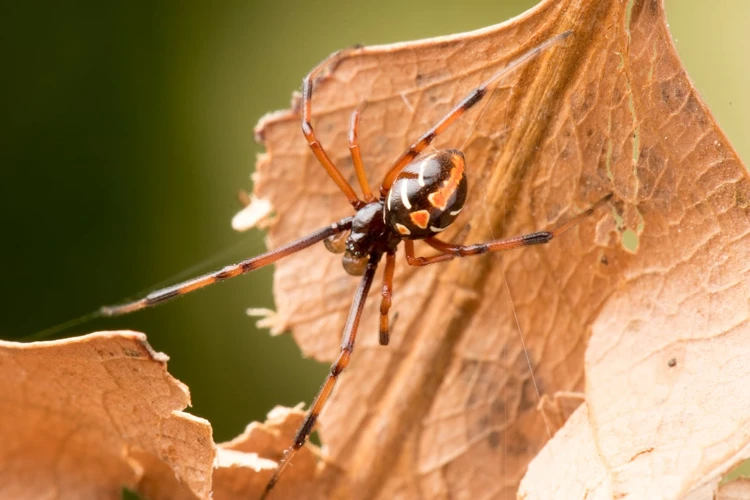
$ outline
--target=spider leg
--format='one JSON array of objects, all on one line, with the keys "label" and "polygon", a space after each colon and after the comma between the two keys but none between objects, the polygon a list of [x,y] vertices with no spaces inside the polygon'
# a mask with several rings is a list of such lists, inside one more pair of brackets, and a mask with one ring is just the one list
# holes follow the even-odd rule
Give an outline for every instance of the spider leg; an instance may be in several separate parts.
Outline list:
[{"label": "spider leg", "polygon": [[442,253],[434,256],[424,257],[415,255],[413,242],[407,240],[405,248],[407,263],[412,266],[424,266],[435,263],[448,261],[454,258],[475,255],[479,255],[490,252],[504,251],[527,246],[546,243],[563,232],[553,231],[543,231],[515,237],[495,240],[485,243],[466,245],[456,245],[445,242],[433,237],[422,240]]},{"label": "spider leg", "polygon": [[291,448],[287,450],[278,467],[269,481],[261,498],[265,498],[277,482],[282,473],[298,450],[303,446],[312,432],[318,417],[325,406],[338,378],[350,361],[353,350],[359,323],[368,293],[372,284],[376,268],[381,257],[381,254],[371,254],[368,264],[355,294],[343,332],[340,354],[331,367],[330,372],[314,400],[303,422],[298,430]]},{"label": "spider leg", "polygon": [[489,87],[500,79],[539,54],[543,51],[570,36],[573,32],[569,30],[551,38],[525,53],[497,72],[479,86],[473,90],[450,111],[405,151],[394,163],[384,178],[380,191],[381,199],[385,199],[390,188],[403,168],[413,161],[435,138],[443,132],[465,112],[482,100],[487,93]]},{"label": "spider leg", "polygon": [[416,256],[413,240],[405,240],[405,254],[408,265],[413,266],[425,266],[431,264],[452,260],[455,256],[445,253],[441,253],[437,255],[426,257],[420,256]]},{"label": "spider leg", "polygon": [[361,208],[364,204],[357,196],[353,189],[334,164],[317,139],[311,122],[312,110],[312,106],[313,84],[320,72],[334,64],[351,51],[346,50],[337,53],[331,58],[324,61],[312,70],[303,80],[302,97],[303,108],[302,125],[302,130],[310,148],[320,163],[331,177],[344,194],[355,209]]},{"label": "spider leg", "polygon": [[168,300],[207,286],[263,267],[306,248],[333,235],[343,232],[351,228],[353,217],[347,217],[335,223],[320,229],[301,238],[268,252],[225,267],[217,271],[209,273],[187,281],[152,292],[142,299],[114,306],[102,306],[98,313],[103,316],[117,316],[160,304]]},{"label": "spider leg", "polygon": [[556,236],[559,236],[563,231],[558,232],[556,231],[542,231],[505,239],[492,240],[491,242],[468,245],[455,245],[445,242],[433,237],[424,240],[427,244],[441,252],[449,260],[456,257],[463,257],[482,254],[491,252],[506,251],[521,247],[547,243]]},{"label": "spider leg", "polygon": [[384,346],[388,345],[390,334],[389,318],[388,314],[392,303],[393,278],[395,267],[395,252],[388,252],[386,256],[385,270],[383,278],[383,283],[381,295],[382,296],[380,310],[379,337],[379,343]]},{"label": "spider leg", "polygon": [[613,194],[609,194],[586,210],[567,222],[550,231],[541,231],[509,238],[493,240],[489,242],[469,245],[458,245],[445,242],[435,237],[427,238],[423,240],[427,244],[441,253],[437,255],[427,257],[415,256],[413,241],[405,239],[405,251],[408,264],[414,266],[423,266],[439,262],[447,261],[457,257],[462,257],[509,250],[522,247],[547,243],[554,238],[559,236],[579,223],[581,219],[590,215],[598,205],[610,199]]},{"label": "spider leg", "polygon": [[361,109],[357,109],[352,113],[350,126],[349,137],[350,150],[357,177],[363,193],[364,201],[367,203],[374,201],[374,196],[373,196],[365,173],[359,145],[358,133],[359,129],[359,122]]}]

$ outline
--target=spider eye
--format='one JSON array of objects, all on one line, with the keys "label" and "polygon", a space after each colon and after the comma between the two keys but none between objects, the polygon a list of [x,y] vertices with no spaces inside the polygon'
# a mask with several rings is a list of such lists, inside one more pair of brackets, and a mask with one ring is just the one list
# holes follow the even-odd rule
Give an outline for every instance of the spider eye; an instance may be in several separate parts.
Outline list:
[{"label": "spider eye", "polygon": [[350,275],[355,276],[359,276],[363,275],[365,270],[367,266],[368,258],[367,256],[357,256],[350,252],[351,251],[347,251],[344,255],[342,260],[345,271]]},{"label": "spider eye", "polygon": [[329,237],[324,240],[324,244],[327,250],[332,253],[337,254],[343,253],[346,249],[346,242],[349,232],[341,232],[343,233],[336,234]]}]

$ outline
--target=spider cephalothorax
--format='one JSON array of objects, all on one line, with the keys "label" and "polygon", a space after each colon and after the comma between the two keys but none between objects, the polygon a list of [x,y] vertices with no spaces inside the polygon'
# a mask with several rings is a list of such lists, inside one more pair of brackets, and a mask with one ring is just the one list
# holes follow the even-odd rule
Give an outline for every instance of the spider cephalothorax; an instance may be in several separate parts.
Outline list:
[{"label": "spider cephalothorax", "polygon": [[370,256],[374,254],[381,256],[385,253],[394,252],[401,240],[384,222],[383,212],[385,207],[382,201],[378,200],[367,204],[358,210],[353,218],[350,234],[345,238],[343,247],[344,255],[342,259],[344,269],[349,275],[358,276],[363,274]]}]

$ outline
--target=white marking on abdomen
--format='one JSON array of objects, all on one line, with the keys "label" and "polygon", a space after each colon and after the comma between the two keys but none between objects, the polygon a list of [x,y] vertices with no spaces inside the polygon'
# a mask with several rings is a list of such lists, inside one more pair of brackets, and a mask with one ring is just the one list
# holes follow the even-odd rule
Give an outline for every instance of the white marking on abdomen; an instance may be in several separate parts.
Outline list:
[{"label": "white marking on abdomen", "polygon": [[462,211],[463,207],[462,207],[457,210],[450,212],[451,217],[452,216],[455,216],[459,214]]},{"label": "white marking on abdomen", "polygon": [[430,226],[430,230],[437,233],[444,231],[448,227],[442,228],[438,228],[434,226]]},{"label": "white marking on abdomen", "polygon": [[405,207],[409,210],[413,207],[412,206],[408,198],[407,187],[408,181],[404,180],[401,185],[401,191],[402,201]]},{"label": "white marking on abdomen", "polygon": [[424,175],[424,171],[427,161],[426,159],[420,162],[418,180],[420,187],[424,187],[425,185]]}]

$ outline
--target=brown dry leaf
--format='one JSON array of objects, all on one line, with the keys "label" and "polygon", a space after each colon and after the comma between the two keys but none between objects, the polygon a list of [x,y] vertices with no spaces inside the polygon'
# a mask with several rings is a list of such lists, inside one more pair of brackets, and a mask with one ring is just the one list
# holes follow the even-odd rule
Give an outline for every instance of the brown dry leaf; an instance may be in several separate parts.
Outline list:
[{"label": "brown dry leaf", "polygon": [[[100,332],[77,338],[47,342],[23,343],[0,341],[0,451],[0,498],[17,500],[45,498],[121,498],[121,488],[128,488],[151,500],[255,498],[260,495],[276,466],[275,460],[289,445],[288,438],[303,421],[303,410],[277,408],[270,412],[266,423],[251,423],[243,434],[230,442],[214,445],[210,422],[181,411],[191,402],[187,387],[166,372],[167,356],[153,351],[143,334],[134,332]],[[313,487],[318,459],[314,447],[308,446],[299,453],[277,492],[282,498],[321,499]]]},{"label": "brown dry leaf", "polygon": [[[412,270],[399,255],[393,311],[399,315],[389,348],[377,345],[377,291],[371,294],[352,361],[319,423],[323,452],[310,445],[300,452],[272,495],[276,498],[511,498],[534,456],[519,493],[526,498],[711,498],[721,476],[750,454],[745,422],[750,418],[749,365],[750,181],[737,156],[696,94],[676,57],[658,1],[554,0],[503,25],[476,32],[420,42],[358,49],[335,61],[316,87],[313,118],[321,141],[353,184],[355,180],[346,141],[349,114],[364,102],[360,142],[371,183],[378,183],[392,160],[472,88],[525,51],[570,28],[576,35],[502,80],[495,93],[436,140],[436,147],[461,147],[466,154],[471,190],[468,204],[448,238],[469,227],[467,241],[475,242],[555,227],[612,192],[613,200],[550,245]],[[303,416],[299,410],[274,410],[265,424],[251,424],[240,438],[214,448],[208,423],[180,411],[190,402],[186,388],[165,373],[165,356],[152,353],[141,334],[114,332],[73,340],[25,345],[0,343],[0,443],[0,497],[31,498],[45,495],[115,497],[124,484],[152,498],[206,498],[251,498],[260,493]],[[311,155],[300,133],[298,101],[293,110],[268,116],[257,129],[268,150],[259,163],[252,220],[267,220],[271,205],[277,214],[268,237],[276,246],[351,213],[351,208]],[[275,329],[291,328],[306,354],[327,361],[337,354],[342,326],[357,282],[342,271],[339,258],[317,246],[277,264]],[[638,249],[626,250],[621,240],[626,230],[638,235]]]},{"label": "brown dry leaf", "polygon": [[[655,491],[667,498],[712,490],[720,476],[747,455],[748,435],[740,431],[750,417],[749,323],[750,196],[747,172],[691,85],[678,61],[659,1],[554,0],[500,26],[468,34],[390,46],[357,49],[333,62],[316,87],[312,113],[320,141],[353,185],[357,185],[346,145],[350,112],[362,104],[361,145],[371,184],[378,184],[393,159],[472,88],[526,50],[569,28],[576,35],[503,80],[487,105],[471,111],[435,141],[436,148],[461,147],[466,155],[471,189],[468,203],[452,234],[470,224],[468,243],[551,228],[573,217],[612,191],[614,200],[550,245],[414,270],[398,257],[393,310],[400,315],[389,348],[377,346],[377,291],[370,294],[354,356],[319,424],[325,459],[314,488],[328,498],[510,498],[529,464],[555,430],[538,408],[540,394],[553,401],[557,392],[585,390],[587,404],[574,418],[573,439],[588,439],[579,467],[591,467],[590,480],[577,476],[574,445],[545,452],[551,460],[538,469],[547,477],[529,476],[523,491],[528,498],[574,498],[605,484],[608,496],[645,498]],[[268,151],[259,161],[255,196],[271,203],[279,217],[268,234],[273,247],[352,213],[346,201],[310,153],[299,131],[299,104],[290,111],[267,116],[257,130]],[[276,265],[277,327],[292,329],[305,354],[332,361],[357,281],[342,272],[339,259],[318,246]],[[621,239],[628,232],[638,237],[637,249],[626,250]]]},{"label": "brown dry leaf", "polygon": [[190,402],[188,389],[166,372],[166,355],[152,351],[143,334],[132,332],[104,332],[66,340],[25,344],[0,341],[0,484],[0,498],[120,498],[123,486],[135,489],[150,498],[208,498],[211,490],[211,477],[216,452],[208,421],[181,412]]}]

